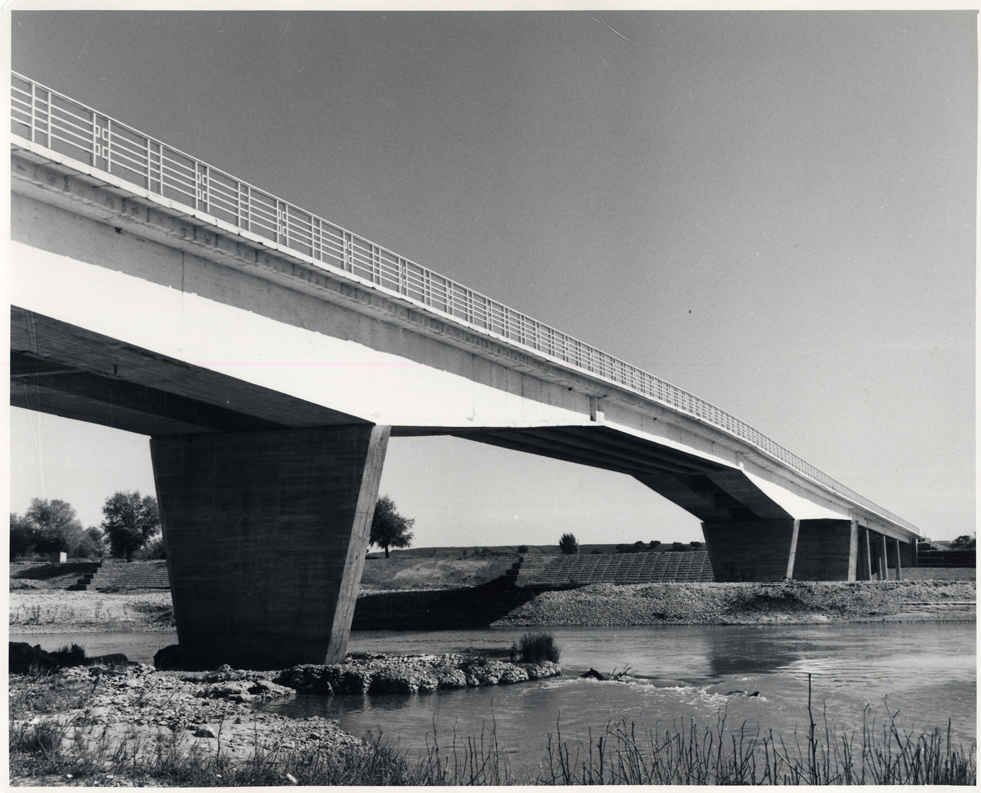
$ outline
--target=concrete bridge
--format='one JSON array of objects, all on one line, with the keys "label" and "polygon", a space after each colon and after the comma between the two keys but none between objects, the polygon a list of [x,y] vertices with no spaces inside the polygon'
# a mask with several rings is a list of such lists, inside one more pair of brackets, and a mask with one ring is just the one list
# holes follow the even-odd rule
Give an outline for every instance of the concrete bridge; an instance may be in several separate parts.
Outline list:
[{"label": "concrete bridge", "polygon": [[701,399],[15,73],[12,78],[11,403],[17,406],[149,435],[179,636],[189,668],[225,663],[261,669],[344,657],[388,438],[393,435],[449,435],[629,474],[700,518],[717,580],[863,580],[909,564],[918,529],[830,478],[746,424]]}]

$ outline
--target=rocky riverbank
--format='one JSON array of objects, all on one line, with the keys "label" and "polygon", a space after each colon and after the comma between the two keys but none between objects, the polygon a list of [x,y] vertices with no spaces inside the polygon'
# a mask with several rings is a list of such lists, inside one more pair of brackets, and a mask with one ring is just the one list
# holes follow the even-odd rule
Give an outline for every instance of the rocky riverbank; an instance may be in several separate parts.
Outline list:
[{"label": "rocky riverbank", "polygon": [[[522,682],[562,674],[556,663],[520,664],[467,655],[390,656],[374,654],[353,654],[341,665],[304,665],[273,672],[238,671],[227,667],[204,673],[158,671],[144,664],[74,666],[43,674],[10,676],[10,733],[12,737],[12,783],[28,785],[75,784],[126,785],[161,783],[153,774],[165,774],[190,763],[219,773],[240,764],[262,762],[265,774],[287,785],[293,783],[286,775],[297,757],[319,756],[325,762],[334,762],[339,754],[359,754],[373,749],[362,740],[341,731],[334,720],[319,718],[292,719],[256,708],[264,703],[303,694],[334,695],[377,693],[415,693]],[[32,766],[32,748],[43,747],[45,759],[57,758],[60,764]],[[52,767],[74,770],[52,775]],[[38,767],[50,773],[37,776]]]}]

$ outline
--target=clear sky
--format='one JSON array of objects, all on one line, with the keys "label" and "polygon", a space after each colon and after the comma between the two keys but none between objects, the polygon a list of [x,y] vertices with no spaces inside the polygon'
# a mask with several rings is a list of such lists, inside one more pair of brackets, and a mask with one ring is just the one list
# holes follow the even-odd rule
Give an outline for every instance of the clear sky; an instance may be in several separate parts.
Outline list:
[{"label": "clear sky", "polygon": [[[743,419],[841,482],[942,540],[975,531],[975,290],[978,76],[976,12],[625,11],[483,12],[16,12],[9,15],[13,69],[674,383]],[[698,521],[629,477],[453,439],[392,439],[381,487],[416,524],[416,545],[554,544],[565,530],[587,543],[702,539]],[[15,409],[11,419],[11,511],[24,512],[33,496],[72,502],[85,525],[100,523],[102,502],[116,490],[154,491],[147,438]]]}]

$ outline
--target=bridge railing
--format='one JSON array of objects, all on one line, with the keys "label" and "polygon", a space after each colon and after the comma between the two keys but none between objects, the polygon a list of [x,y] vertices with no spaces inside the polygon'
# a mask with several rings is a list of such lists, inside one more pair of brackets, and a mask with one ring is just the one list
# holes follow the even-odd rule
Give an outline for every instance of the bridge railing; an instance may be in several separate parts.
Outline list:
[{"label": "bridge railing", "polygon": [[692,394],[509,307],[235,177],[17,73],[12,73],[11,119],[13,135],[52,150],[228,224],[238,230],[286,248],[315,263],[365,279],[380,288],[554,359],[598,376],[735,436],[818,484],[918,534],[915,527],[843,485],[740,420]]}]

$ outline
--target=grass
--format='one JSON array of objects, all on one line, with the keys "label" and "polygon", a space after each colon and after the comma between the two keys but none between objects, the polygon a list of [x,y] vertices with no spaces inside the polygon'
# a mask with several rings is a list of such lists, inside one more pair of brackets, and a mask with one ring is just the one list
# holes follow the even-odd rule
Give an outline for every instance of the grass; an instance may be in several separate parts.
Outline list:
[{"label": "grass", "polygon": [[547,632],[539,633],[525,633],[517,643],[512,645],[511,655],[522,663],[540,663],[544,661],[558,662],[560,657],[560,647],[555,643],[554,636]]}]

